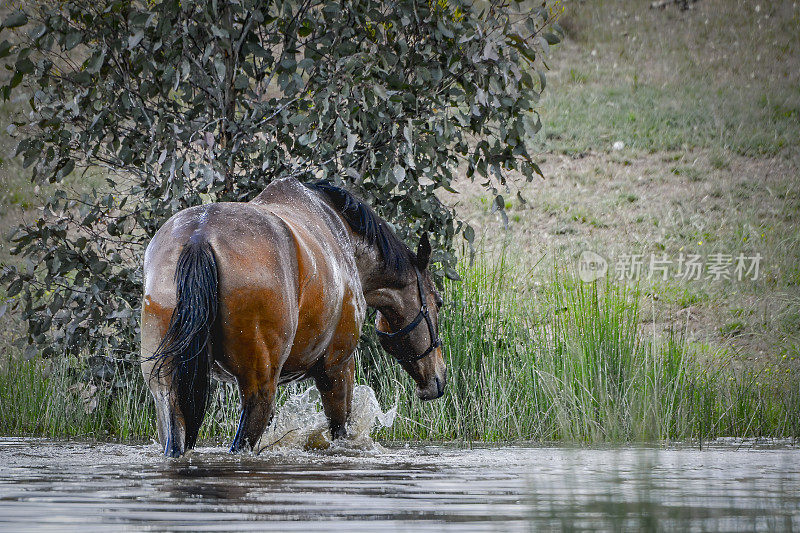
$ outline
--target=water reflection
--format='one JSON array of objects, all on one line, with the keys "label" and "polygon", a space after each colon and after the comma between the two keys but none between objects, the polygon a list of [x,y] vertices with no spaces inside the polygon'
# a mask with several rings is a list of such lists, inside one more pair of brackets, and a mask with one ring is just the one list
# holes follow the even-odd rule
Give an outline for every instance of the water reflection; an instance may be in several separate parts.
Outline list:
[{"label": "water reflection", "polygon": [[248,456],[231,456],[222,449],[205,448],[182,460],[165,460],[157,446],[93,445],[36,440],[0,439],[0,529],[73,529],[105,531],[112,527],[182,530],[413,530],[523,531],[545,529],[610,529],[787,530],[800,528],[800,451],[787,444],[778,447],[719,445],[701,451],[693,448],[624,448],[594,449],[539,447],[514,447],[461,449],[449,447],[397,447],[362,455],[295,451]]}]

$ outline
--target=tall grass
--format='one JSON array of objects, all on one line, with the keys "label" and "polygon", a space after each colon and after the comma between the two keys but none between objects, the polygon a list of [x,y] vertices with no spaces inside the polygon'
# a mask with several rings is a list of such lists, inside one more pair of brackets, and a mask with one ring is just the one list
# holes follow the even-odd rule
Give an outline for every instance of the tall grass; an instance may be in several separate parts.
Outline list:
[{"label": "tall grass", "polygon": [[141,377],[126,376],[124,386],[97,387],[79,380],[75,362],[65,361],[46,362],[39,359],[25,360],[9,357],[0,367],[0,435],[21,435],[60,438],[77,438],[97,440],[137,441],[155,433],[154,413],[149,396]]},{"label": "tall grass", "polygon": [[[534,276],[501,258],[497,261],[478,260],[473,266],[461,264],[461,282],[448,282],[445,288],[446,305],[441,320],[448,374],[447,394],[435,402],[417,401],[411,379],[368,336],[358,354],[358,380],[372,385],[384,407],[397,403],[399,416],[394,425],[378,435],[391,440],[516,441],[524,440],[596,442],[657,441],[712,438],[719,436],[800,436],[798,383],[761,383],[760,379],[723,365],[710,348],[688,342],[679,331],[657,332],[643,320],[638,289],[606,281],[584,284],[560,266]],[[125,375],[124,386],[99,389],[87,404],[87,389],[67,362],[52,364],[8,358],[0,370],[0,434],[140,441],[155,438],[154,413],[149,395],[138,370]],[[222,443],[231,441],[238,416],[237,393],[232,385],[218,385],[200,435],[201,441]],[[282,389],[278,403],[297,390],[301,385]]]},{"label": "tall grass", "polygon": [[758,376],[747,376],[715,360],[714,365],[701,361],[710,357],[709,348],[689,343],[678,330],[658,334],[643,323],[640,306],[641,295],[637,289],[607,281],[585,284],[558,266],[538,284],[532,283],[530,273],[511,267],[501,258],[497,264],[479,260],[473,267],[461,265],[461,282],[447,284],[446,297],[449,303],[442,325],[448,374],[448,390],[443,398],[434,402],[421,402],[412,397],[412,382],[387,356],[369,345],[361,355],[372,363],[358,365],[385,405],[398,399],[399,420],[382,435],[389,439],[415,439],[501,441],[523,440],[599,442],[606,441],[658,441],[725,436],[800,436],[797,415],[800,399],[797,383],[760,383]]}]

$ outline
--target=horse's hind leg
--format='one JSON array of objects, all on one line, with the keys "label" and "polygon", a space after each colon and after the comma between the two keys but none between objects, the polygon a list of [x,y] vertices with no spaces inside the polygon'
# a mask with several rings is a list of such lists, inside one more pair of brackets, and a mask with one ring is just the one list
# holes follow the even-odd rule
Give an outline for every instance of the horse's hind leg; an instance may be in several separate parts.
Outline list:
[{"label": "horse's hind leg", "polygon": [[236,434],[230,449],[231,453],[251,449],[255,446],[273,416],[276,386],[274,379],[269,382],[261,384],[253,383],[246,383],[244,388],[240,382],[240,389],[242,408]]},{"label": "horse's hind leg", "polygon": [[270,356],[271,351],[267,344],[262,342],[239,342],[235,354],[228,354],[228,359],[234,364],[230,365],[237,380],[242,407],[237,431],[230,449],[232,453],[254,448],[263,432],[271,420],[274,413],[274,408],[278,371],[274,362]]},{"label": "horse's hind leg", "polygon": [[169,384],[162,366],[151,358],[165,334],[172,310],[167,310],[160,315],[151,311],[153,306],[149,305],[149,300],[145,300],[143,305],[144,309],[141,321],[141,371],[155,401],[157,430],[159,442],[164,450],[169,434],[170,425],[169,421],[170,411]]}]

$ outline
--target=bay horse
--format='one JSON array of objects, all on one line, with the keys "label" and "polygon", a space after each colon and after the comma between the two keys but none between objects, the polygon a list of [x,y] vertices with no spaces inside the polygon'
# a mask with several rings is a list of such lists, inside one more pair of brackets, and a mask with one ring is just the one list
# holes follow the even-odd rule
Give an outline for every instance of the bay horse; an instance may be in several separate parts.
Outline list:
[{"label": "bay horse", "polygon": [[231,452],[253,448],[273,416],[277,385],[299,379],[314,378],[333,439],[346,436],[354,379],[354,351],[359,340],[367,306],[377,309],[376,325],[381,344],[415,380],[418,398],[429,401],[443,395],[447,375],[438,332],[438,314],[442,301],[427,269],[432,249],[425,233],[415,254],[369,206],[344,189],[323,181],[308,185],[289,177],[271,183],[250,202],[221,202],[192,207],[178,212],[159,229],[146,249],[144,261],[144,290],[141,317],[141,368],[156,404],[158,435],[166,456],[177,457],[194,447],[208,402],[211,377],[237,382],[242,409]]}]

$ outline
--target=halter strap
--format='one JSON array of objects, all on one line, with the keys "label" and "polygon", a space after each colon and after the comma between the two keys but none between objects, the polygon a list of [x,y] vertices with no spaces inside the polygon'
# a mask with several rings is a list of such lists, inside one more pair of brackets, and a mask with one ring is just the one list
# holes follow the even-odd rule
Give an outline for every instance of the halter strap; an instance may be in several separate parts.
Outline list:
[{"label": "halter strap", "polygon": [[441,340],[436,333],[428,310],[427,301],[424,295],[423,286],[419,270],[415,267],[417,280],[418,292],[421,304],[421,309],[414,319],[408,324],[396,332],[383,332],[376,329],[377,335],[390,343],[396,342],[399,339],[406,336],[418,326],[423,319],[424,319],[428,328],[431,341],[430,345],[421,355],[413,355],[406,357],[402,357],[392,354],[399,362],[407,362],[420,360],[425,357],[435,349],[442,345]]}]

